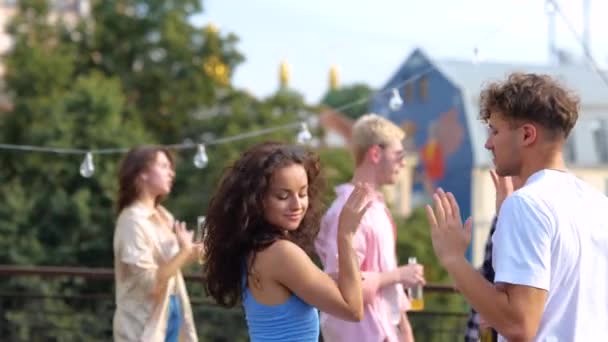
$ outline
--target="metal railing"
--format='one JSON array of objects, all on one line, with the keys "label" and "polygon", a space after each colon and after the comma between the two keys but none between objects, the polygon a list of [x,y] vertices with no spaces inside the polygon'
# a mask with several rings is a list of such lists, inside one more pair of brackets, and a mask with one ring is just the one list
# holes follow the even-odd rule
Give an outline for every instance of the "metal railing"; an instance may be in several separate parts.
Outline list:
[{"label": "metal railing", "polygon": [[[114,276],[112,268],[36,267],[0,265],[0,328],[0,341],[112,341],[112,317],[114,309],[113,282]],[[420,312],[409,312],[408,315],[418,341],[430,342],[451,341],[462,341],[466,317],[463,306],[456,305],[460,310],[448,310],[442,305],[461,300],[456,291],[451,286],[432,284],[425,286],[425,301],[437,303]],[[189,288],[194,316],[200,341],[248,341],[243,312],[240,308],[228,309],[220,307],[204,296],[201,284],[203,276],[190,274],[185,276]],[[436,297],[435,301],[426,298]]]}]

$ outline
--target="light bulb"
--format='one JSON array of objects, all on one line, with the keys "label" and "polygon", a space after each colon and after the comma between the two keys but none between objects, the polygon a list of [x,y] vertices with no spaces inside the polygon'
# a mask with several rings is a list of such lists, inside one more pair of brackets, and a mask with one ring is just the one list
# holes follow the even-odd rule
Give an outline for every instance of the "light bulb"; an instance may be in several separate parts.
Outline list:
[{"label": "light bulb", "polygon": [[590,121],[589,127],[592,132],[598,132],[602,128],[601,123],[598,119]]},{"label": "light bulb", "polygon": [[553,0],[547,0],[545,3],[545,10],[547,14],[554,14],[556,11],[556,6]]},{"label": "light bulb", "polygon": [[393,87],[392,91],[392,95],[389,101],[389,107],[390,107],[392,111],[396,111],[400,109],[403,105],[403,101],[397,89]]},{"label": "light bulb", "polygon": [[95,167],[93,163],[93,157],[91,152],[87,152],[83,161],[80,166],[80,173],[82,177],[89,178],[93,175],[95,171]]},{"label": "light bulb", "polygon": [[481,58],[480,53],[478,47],[474,47],[473,52],[473,64],[479,64],[482,60],[482,56]]},{"label": "light bulb", "polygon": [[308,143],[312,139],[312,135],[310,132],[306,123],[301,123],[299,132],[297,134],[297,142],[300,144],[304,144]]},{"label": "light bulb", "polygon": [[202,144],[198,144],[197,148],[197,152],[193,159],[193,162],[196,168],[202,169],[206,167],[207,166],[209,161],[206,152],[205,146]]}]

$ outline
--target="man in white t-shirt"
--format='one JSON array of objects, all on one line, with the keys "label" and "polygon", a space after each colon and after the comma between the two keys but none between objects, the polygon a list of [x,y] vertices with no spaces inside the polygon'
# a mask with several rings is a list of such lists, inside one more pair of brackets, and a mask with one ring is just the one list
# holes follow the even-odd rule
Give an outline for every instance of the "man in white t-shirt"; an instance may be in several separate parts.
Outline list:
[{"label": "man in white t-shirt", "polygon": [[514,73],[506,81],[489,84],[481,94],[481,119],[488,123],[490,133],[485,147],[492,152],[498,176],[518,176],[525,182],[524,186],[506,199],[499,211],[496,231],[493,237],[493,263],[496,274],[494,284],[487,281],[465,260],[464,254],[471,237],[471,219],[467,220],[463,227],[458,206],[452,194],[439,189],[434,196],[434,209],[427,205],[427,215],[430,221],[433,246],[441,263],[447,270],[459,290],[490,326],[497,330],[502,341],[608,341],[608,198],[566,171],[562,151],[567,138],[578,117],[578,98],[548,76]]}]

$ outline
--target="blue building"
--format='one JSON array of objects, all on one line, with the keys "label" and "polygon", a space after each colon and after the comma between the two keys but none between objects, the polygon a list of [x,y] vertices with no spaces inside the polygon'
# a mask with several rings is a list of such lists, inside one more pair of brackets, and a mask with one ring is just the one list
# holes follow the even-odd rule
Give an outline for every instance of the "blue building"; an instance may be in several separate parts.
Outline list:
[{"label": "blue building", "polygon": [[[483,146],[487,136],[485,125],[478,120],[479,110],[479,94],[485,82],[504,79],[511,72],[518,71],[548,74],[557,77],[567,86],[581,96],[582,108],[579,120],[568,142],[566,156],[574,173],[605,190],[608,178],[606,167],[608,160],[608,87],[593,69],[580,65],[550,66],[466,62],[462,61],[434,61],[421,50],[416,48],[372,100],[370,111],[383,115],[404,128],[409,136],[407,146],[418,154],[418,165],[414,184],[412,202],[414,206],[427,202],[430,194],[437,187],[453,192],[460,206],[463,219],[472,215],[474,224],[473,243],[468,255],[476,265],[482,260],[483,248],[494,212],[494,191],[488,170],[493,167],[491,155]],[[393,111],[389,106],[392,89],[396,89],[405,103],[400,109]]]}]

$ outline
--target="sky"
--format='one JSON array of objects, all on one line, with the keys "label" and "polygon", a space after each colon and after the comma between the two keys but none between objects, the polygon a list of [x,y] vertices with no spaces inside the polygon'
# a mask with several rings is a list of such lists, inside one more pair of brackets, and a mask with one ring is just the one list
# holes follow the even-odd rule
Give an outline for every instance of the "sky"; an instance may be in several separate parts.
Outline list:
[{"label": "sky", "polygon": [[[231,32],[240,37],[239,49],[247,60],[237,68],[233,80],[234,84],[260,97],[268,96],[278,89],[278,68],[283,59],[290,65],[291,73],[290,87],[303,94],[308,102],[316,103],[328,89],[328,69],[335,64],[340,72],[340,84],[345,85],[361,82],[377,88],[382,86],[416,47],[422,48],[432,59],[473,60],[475,46],[483,60],[512,63],[545,64],[549,62],[548,27],[545,0],[325,0],[203,0],[204,13],[193,18],[195,25],[215,24],[223,34]],[[560,8],[580,38],[583,27],[583,2],[590,2],[590,44],[592,55],[601,67],[608,67],[608,44],[600,44],[601,38],[608,36],[608,0],[556,0]],[[562,18],[555,15],[556,47],[567,49],[582,59],[582,47]]]}]

